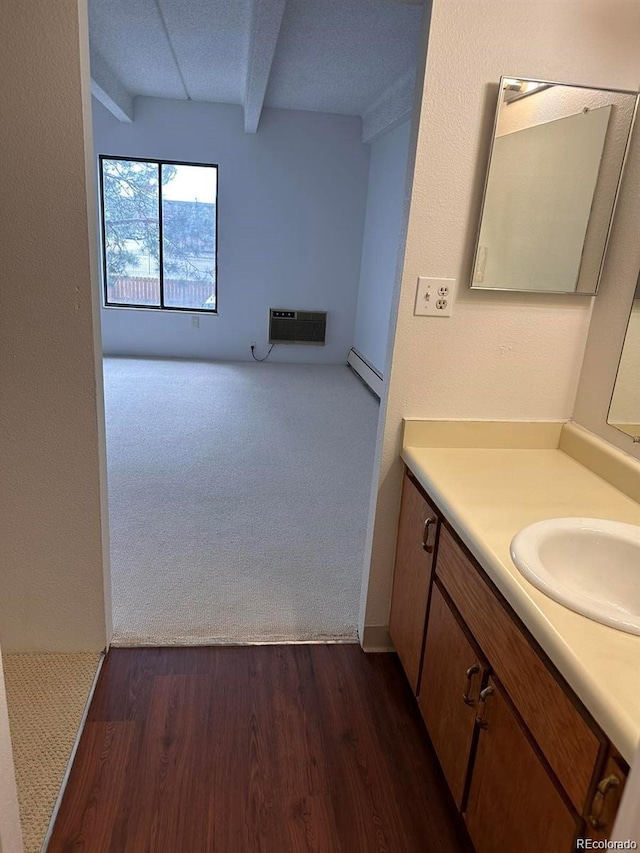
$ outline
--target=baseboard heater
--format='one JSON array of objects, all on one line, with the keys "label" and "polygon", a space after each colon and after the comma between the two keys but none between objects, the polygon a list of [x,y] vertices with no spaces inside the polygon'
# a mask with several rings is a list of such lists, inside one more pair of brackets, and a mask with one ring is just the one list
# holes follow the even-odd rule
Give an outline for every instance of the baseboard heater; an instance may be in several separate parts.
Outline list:
[{"label": "baseboard heater", "polygon": [[270,309],[269,322],[269,344],[310,344],[325,345],[327,312],[318,311],[306,311],[286,309]]},{"label": "baseboard heater", "polygon": [[348,366],[353,370],[369,389],[380,399],[384,388],[384,380],[381,374],[356,350],[352,348],[349,353],[347,359]]}]

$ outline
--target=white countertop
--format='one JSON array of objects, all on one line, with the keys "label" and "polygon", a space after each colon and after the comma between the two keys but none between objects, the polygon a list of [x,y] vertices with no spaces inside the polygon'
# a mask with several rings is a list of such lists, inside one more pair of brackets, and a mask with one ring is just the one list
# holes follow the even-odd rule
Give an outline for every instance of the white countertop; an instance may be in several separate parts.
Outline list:
[{"label": "white countertop", "polygon": [[[545,518],[575,516],[607,518],[640,525],[640,505],[558,448],[434,447],[405,445],[401,457],[442,511],[446,518],[627,762],[632,763],[640,736],[640,636],[624,633],[585,618],[550,599],[524,579],[511,561],[509,547],[512,537],[525,526]],[[411,440],[414,433],[406,429],[406,438]]]}]

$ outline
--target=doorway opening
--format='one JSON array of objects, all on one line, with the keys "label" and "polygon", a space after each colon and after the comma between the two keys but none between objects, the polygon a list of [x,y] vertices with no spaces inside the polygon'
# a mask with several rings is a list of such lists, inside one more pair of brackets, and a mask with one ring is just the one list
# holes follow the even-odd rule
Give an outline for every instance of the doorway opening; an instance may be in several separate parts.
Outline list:
[{"label": "doorway opening", "polygon": [[[90,4],[90,25],[94,145],[99,172],[104,301],[101,312],[106,416],[114,644],[144,645],[355,640],[376,440],[379,395],[384,394],[387,341],[403,219],[410,120],[423,5],[372,0],[231,4],[216,2],[185,17],[176,6],[158,2],[150,19],[97,0]],[[327,315],[323,342],[275,344],[268,323],[274,315]],[[204,179],[177,193],[181,169],[208,167],[216,172],[216,194],[208,198]]]}]

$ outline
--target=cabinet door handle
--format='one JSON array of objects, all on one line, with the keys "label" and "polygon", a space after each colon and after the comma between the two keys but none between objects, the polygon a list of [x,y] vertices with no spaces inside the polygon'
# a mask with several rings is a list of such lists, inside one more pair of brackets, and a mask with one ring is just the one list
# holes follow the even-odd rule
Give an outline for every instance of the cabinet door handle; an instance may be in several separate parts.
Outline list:
[{"label": "cabinet door handle", "polygon": [[479,727],[483,729],[488,729],[488,724],[484,717],[486,709],[486,699],[494,693],[494,689],[491,685],[480,691],[478,702],[478,709],[476,717],[476,722]]},{"label": "cabinet door handle", "polygon": [[600,829],[604,828],[605,824],[602,819],[607,793],[613,788],[620,786],[620,779],[613,774],[599,781],[594,797],[588,821],[594,829]]},{"label": "cabinet door handle", "polygon": [[433,553],[434,547],[433,545],[429,545],[428,542],[429,533],[431,525],[436,523],[437,520],[435,516],[430,516],[425,520],[423,525],[422,544],[424,550],[428,553]]},{"label": "cabinet door handle", "polygon": [[462,697],[465,704],[471,707],[475,707],[475,700],[470,695],[472,686],[473,676],[480,671],[480,667],[478,663],[475,663],[466,670],[467,685]]}]

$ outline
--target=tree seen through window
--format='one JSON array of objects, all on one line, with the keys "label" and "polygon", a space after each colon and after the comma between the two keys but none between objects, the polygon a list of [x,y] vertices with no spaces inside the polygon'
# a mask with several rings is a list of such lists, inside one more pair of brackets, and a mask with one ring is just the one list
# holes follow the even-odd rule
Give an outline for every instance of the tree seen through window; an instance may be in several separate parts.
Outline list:
[{"label": "tree seen through window", "polygon": [[105,291],[105,304],[216,311],[217,195],[217,167],[206,165],[100,157]]}]

